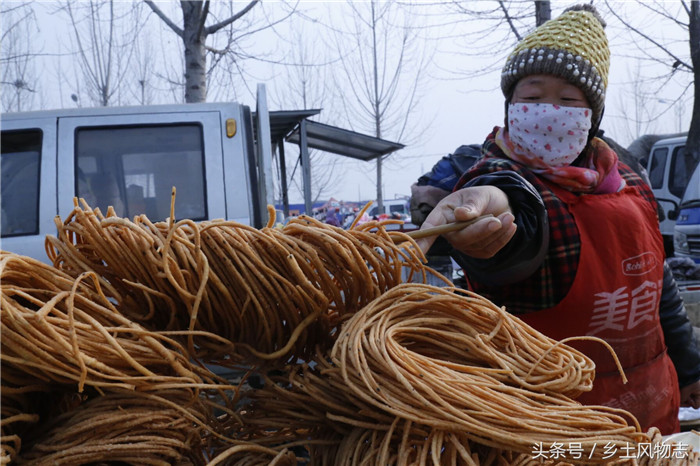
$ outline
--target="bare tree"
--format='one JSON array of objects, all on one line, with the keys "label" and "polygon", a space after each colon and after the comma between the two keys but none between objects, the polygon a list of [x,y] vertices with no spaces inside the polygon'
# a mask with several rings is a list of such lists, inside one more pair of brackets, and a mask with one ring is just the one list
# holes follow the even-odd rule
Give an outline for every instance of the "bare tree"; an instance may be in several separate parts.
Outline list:
[{"label": "bare tree", "polygon": [[[282,71],[275,81],[281,85],[271,89],[272,102],[277,108],[299,110],[324,109],[319,117],[326,121],[334,119],[332,100],[333,96],[328,87],[330,74],[325,56],[329,52],[318,46],[317,35],[308,34],[303,25],[289,34],[287,62],[283,66]],[[311,191],[312,203],[324,198],[330,193],[331,189],[340,183],[340,175],[337,171],[340,156],[309,150],[311,173]],[[303,186],[298,177],[294,178],[301,160],[301,154],[297,151],[292,151],[296,158],[291,169],[280,170],[279,179],[279,191],[282,192],[283,186],[288,186],[287,182],[283,183],[281,178],[286,172],[290,184],[301,198],[303,194]],[[291,157],[286,160],[292,161]]]},{"label": "bare tree", "polygon": [[2,69],[2,111],[19,111],[31,109],[32,105],[32,100],[36,92],[38,78],[36,71],[34,59],[37,55],[35,38],[38,32],[35,13],[30,5],[20,5],[7,7],[3,6],[0,15],[2,19],[2,35],[0,42],[2,51],[0,55],[0,65]]},{"label": "bare tree", "polygon": [[[293,14],[294,8],[285,11],[280,19],[274,20],[267,18],[260,24],[249,22],[243,26],[239,25],[261,1],[253,0],[236,12],[232,12],[220,20],[210,9],[212,4],[209,0],[203,1],[180,1],[182,15],[182,27],[178,26],[175,21],[164,12],[151,0],[144,1],[162,21],[182,40],[184,50],[185,102],[202,102],[207,100],[207,79],[224,58],[228,58],[228,64],[239,71],[243,71],[239,62],[252,57],[239,47],[243,39],[276,25]],[[207,44],[208,39],[220,32],[225,32],[226,42],[220,45]],[[207,56],[212,56],[211,63],[207,63]],[[234,2],[228,2],[228,7],[233,8]],[[208,18],[212,20],[211,24],[207,25]],[[235,23],[242,27],[233,27]]]},{"label": "bare tree", "polygon": [[689,17],[689,36],[691,61],[693,68],[694,100],[691,121],[688,134],[687,146],[696,159],[700,157],[700,1],[694,0],[690,4],[690,8],[685,7]]},{"label": "bare tree", "polygon": [[428,27],[434,30],[433,35],[439,36],[443,40],[448,40],[460,51],[456,53],[461,59],[449,61],[450,67],[439,69],[445,74],[459,79],[479,77],[499,71],[503,65],[505,58],[513,49],[518,42],[530,32],[551,18],[552,14],[550,1],[538,0],[493,0],[476,2],[471,0],[448,0],[437,3],[444,11],[439,20],[434,19],[435,4],[425,4],[422,14],[431,16],[431,21]]},{"label": "bare tree", "polygon": [[646,134],[656,133],[660,118],[669,107],[664,111],[659,111],[659,107],[671,103],[659,98],[657,93],[652,90],[653,82],[642,79],[642,71],[643,65],[640,60],[636,60],[633,68],[627,68],[627,81],[623,83],[620,90],[616,95],[619,114],[608,115],[608,121],[613,129],[611,133],[615,135],[616,140],[631,142]]},{"label": "bare tree", "polygon": [[155,45],[157,48],[156,57],[158,61],[154,69],[154,75],[159,86],[159,90],[168,95],[168,101],[178,103],[185,103],[183,90],[185,86],[184,71],[185,67],[184,56],[180,51],[181,40],[177,36],[173,34],[169,28],[154,27],[152,33],[155,34]]},{"label": "bare tree", "polygon": [[139,3],[127,4],[126,10],[124,4],[110,0],[91,0],[87,2],[78,2],[66,0],[59,9],[67,15],[72,29],[72,51],[76,54],[83,86],[74,89],[73,93],[79,100],[81,89],[86,91],[88,99],[96,105],[105,106],[112,105],[114,99],[119,97],[120,88],[131,72],[130,66],[134,48],[133,44],[142,24],[139,13]]},{"label": "bare tree", "polygon": [[139,105],[146,105],[152,103],[154,99],[153,84],[152,82],[155,75],[155,63],[152,49],[150,36],[137,35],[133,43],[133,52],[134,54],[132,62],[133,78],[134,84],[128,88],[132,96]]},{"label": "bare tree", "polygon": [[540,27],[539,26],[543,24],[547,21],[551,19],[551,6],[550,1],[546,0],[539,0],[534,2],[535,6],[536,14],[535,13],[536,21],[536,26]]},{"label": "bare tree", "polygon": [[[333,35],[340,60],[339,72],[334,79],[342,93],[340,100],[347,124],[354,130],[366,131],[377,137],[408,144],[417,140],[428,127],[423,121],[423,131],[419,130],[416,119],[421,116],[418,111],[428,69],[433,56],[419,39],[418,30],[412,26],[412,16],[394,2],[380,2],[372,0],[367,3],[360,4],[347,2],[352,12],[350,26],[347,31]],[[376,197],[379,211],[383,213],[382,166],[387,156],[376,158]]]},{"label": "bare tree", "polygon": [[[621,23],[623,30],[629,34],[630,42],[636,46],[640,59],[662,66],[644,67],[645,70],[661,70],[649,75],[645,78],[654,82],[654,87],[651,92],[661,94],[672,83],[676,83],[681,89],[675,98],[670,99],[672,105],[680,105],[689,99],[688,94],[692,91],[694,95],[691,120],[688,130],[687,148],[696,157],[700,157],[700,0],[683,1],[671,3],[659,1],[638,1],[631,5],[623,2],[605,1],[609,14],[613,16]],[[633,14],[640,9],[649,13],[643,16]],[[653,33],[662,29],[666,34],[661,35]]]}]

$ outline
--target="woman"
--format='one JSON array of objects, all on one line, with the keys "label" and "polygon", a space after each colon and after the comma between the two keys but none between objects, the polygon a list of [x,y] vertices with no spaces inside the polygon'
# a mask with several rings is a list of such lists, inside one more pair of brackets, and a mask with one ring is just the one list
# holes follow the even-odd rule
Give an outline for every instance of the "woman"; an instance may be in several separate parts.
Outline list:
[{"label": "woman", "polygon": [[[482,147],[483,157],[459,182],[454,192],[442,200],[425,220],[422,228],[493,214],[494,218],[483,220],[465,229],[444,235],[454,249],[454,258],[464,269],[470,288],[494,301],[547,335],[558,340],[581,335],[602,338],[614,348],[630,382],[624,385],[607,348],[595,341],[570,342],[594,360],[597,372],[593,390],[578,399],[585,404],[602,404],[627,410],[636,416],[644,430],[656,425],[665,435],[679,431],[678,410],[680,402],[697,407],[700,401],[700,353],[671,275],[665,263],[654,198],[648,187],[630,168],[618,161],[616,153],[595,136],[603,115],[609,60],[609,51],[602,19],[590,4],[570,8],[523,39],[509,57],[502,72],[501,87],[506,99],[506,125],[494,128]],[[428,239],[419,244],[424,251],[431,245]]]}]

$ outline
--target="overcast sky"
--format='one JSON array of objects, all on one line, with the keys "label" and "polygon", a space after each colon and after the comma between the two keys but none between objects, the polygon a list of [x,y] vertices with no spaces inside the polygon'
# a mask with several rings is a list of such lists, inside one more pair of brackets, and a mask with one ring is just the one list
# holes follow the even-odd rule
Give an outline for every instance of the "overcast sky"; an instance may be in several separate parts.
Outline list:
[{"label": "overcast sky", "polygon": [[[410,194],[410,185],[443,156],[463,144],[481,143],[494,126],[501,124],[503,117],[503,97],[498,86],[499,71],[478,77],[449,76],[448,70],[475,70],[494,60],[491,56],[476,57],[464,55],[465,44],[454,38],[444,38],[434,44],[437,51],[431,77],[423,86],[424,97],[417,112],[417,127],[427,129],[418,141],[397,153],[386,162],[384,174],[384,199]],[[629,113],[634,106],[629,92],[641,65],[647,75],[651,64],[629,58],[641,52],[630,44],[630,37],[620,29],[619,24],[614,18],[606,17],[612,55],[607,105],[602,127],[607,134],[625,145],[631,143],[633,130],[624,120],[625,112]],[[352,201],[373,199],[375,195],[375,165],[328,154],[327,163],[333,163],[342,176],[342,182],[335,184],[326,197]],[[679,126],[686,129],[689,125],[692,94],[688,94],[687,101],[670,108],[668,102],[676,100],[681,88],[673,81],[644,103],[647,111],[658,114],[667,110],[654,121],[645,126],[646,130],[662,133],[675,132]],[[61,16],[46,14],[52,7],[51,2],[42,2],[38,17],[44,53],[58,53],[67,36]],[[674,33],[672,28],[659,27],[658,18],[631,2],[614,2],[619,11],[634,10],[640,17],[638,24],[646,24],[649,29],[648,33],[661,40]],[[286,84],[283,76],[269,65],[257,63],[255,74],[258,81],[266,84],[269,96],[284,93]],[[302,3],[302,8],[310,12],[341,18],[349,12],[340,2],[315,2],[307,1]],[[55,88],[50,97],[45,97],[42,104],[51,107],[72,105],[67,88]],[[163,31],[158,34],[161,48],[165,42],[178,43],[172,32]],[[552,2],[554,17],[573,2]],[[279,34],[285,34],[283,27],[262,40],[273,43],[279,39]],[[252,95],[241,95],[241,102],[255,107]],[[301,195],[290,192],[290,202],[302,202]],[[160,3],[165,8],[170,7],[177,11],[176,3]],[[426,33],[441,37],[445,29]],[[280,110],[271,101],[270,110]],[[294,155],[294,149],[288,146],[287,153]],[[265,8],[274,8],[274,2],[269,2]],[[323,111],[318,120],[325,121]],[[179,54],[179,49],[173,45],[173,51]],[[429,7],[423,3],[424,12]],[[152,27],[159,22],[155,18]],[[64,57],[62,67],[66,66]]]},{"label": "overcast sky", "polygon": [[[430,127],[423,141],[398,152],[387,164],[384,180],[384,195],[386,199],[410,194],[410,185],[444,155],[451,152],[462,144],[481,143],[494,126],[502,124],[504,112],[503,96],[499,88],[500,70],[481,77],[440,79],[441,73],[428,83],[427,96],[423,103],[427,110],[425,124]],[[672,105],[682,90],[674,80],[663,87],[660,83],[645,85],[645,91],[652,94],[639,104],[653,117],[640,116],[641,122],[637,125],[628,121],[628,116],[634,115],[633,88],[638,75],[650,76],[655,74],[650,69],[656,69],[658,74],[667,73],[667,67],[633,58],[642,55],[636,45],[630,43],[630,37],[615,18],[608,15],[606,29],[611,47],[611,64],[606,111],[601,127],[611,137],[626,146],[636,137],[636,130],[663,133],[677,132],[679,128],[687,132],[692,104],[692,91],[680,102]],[[348,173],[346,185],[333,196],[342,199],[372,198],[375,192],[374,177],[363,176],[363,171],[373,171],[373,165],[354,162],[344,162]],[[659,41],[674,37],[687,45],[687,37],[680,35],[680,28],[665,27],[659,21],[659,16],[638,6],[635,2],[612,2],[623,13],[633,12],[640,16],[635,23],[646,26],[646,32]],[[440,68],[480,69],[483,65],[476,57],[467,57],[461,53],[464,45],[442,39],[436,59]],[[563,8],[576,2],[559,2],[553,1],[553,17],[557,16]],[[484,62],[492,62],[492,57],[483,57]],[[649,47],[637,38],[637,43]]]}]

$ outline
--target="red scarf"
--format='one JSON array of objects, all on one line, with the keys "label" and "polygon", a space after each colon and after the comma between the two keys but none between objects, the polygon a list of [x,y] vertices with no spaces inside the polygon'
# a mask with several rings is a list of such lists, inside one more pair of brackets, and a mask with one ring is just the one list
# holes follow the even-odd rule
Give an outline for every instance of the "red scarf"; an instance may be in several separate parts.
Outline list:
[{"label": "red scarf", "polygon": [[623,189],[626,185],[618,170],[618,156],[604,141],[598,138],[593,138],[589,144],[590,149],[582,166],[550,167],[542,164],[535,158],[527,154],[518,152],[509,137],[506,128],[499,128],[495,137],[495,142],[507,157],[526,166],[535,173],[569,191],[577,193],[584,193],[603,194],[617,192]]}]

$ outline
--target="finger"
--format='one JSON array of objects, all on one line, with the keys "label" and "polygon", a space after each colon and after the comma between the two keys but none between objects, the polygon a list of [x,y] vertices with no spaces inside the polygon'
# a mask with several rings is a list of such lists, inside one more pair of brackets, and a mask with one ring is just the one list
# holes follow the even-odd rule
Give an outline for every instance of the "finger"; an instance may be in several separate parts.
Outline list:
[{"label": "finger", "polygon": [[467,252],[470,256],[483,259],[491,258],[497,253],[506,245],[507,245],[514,235],[516,231],[517,227],[514,223],[510,225],[505,226],[500,230],[480,244],[477,244]]},{"label": "finger", "polygon": [[450,243],[462,245],[462,248],[470,247],[473,245],[484,244],[484,242],[496,232],[500,230],[502,225],[501,221],[496,217],[489,217],[477,221],[469,226],[457,231],[444,234],[444,236]]},{"label": "finger", "polygon": [[[429,214],[421,225],[420,230],[423,230],[439,226],[450,223],[449,212],[443,209],[438,205]],[[418,246],[425,255],[438,237],[437,236],[431,236],[415,240]]]},{"label": "finger", "polygon": [[681,402],[681,406],[688,407],[690,407],[696,409],[700,408],[700,403],[697,399],[693,398],[687,398]]},{"label": "finger", "polygon": [[517,227],[513,222],[509,224],[504,224],[501,229],[491,236],[488,240],[482,247],[483,250],[492,256],[502,249],[513,237],[516,231]]},{"label": "finger", "polygon": [[429,214],[421,225],[420,229],[423,230],[429,228],[437,227],[448,223],[452,223],[455,221],[452,209],[447,209],[440,205],[438,205]]},{"label": "finger", "polygon": [[690,395],[681,400],[681,406],[690,407],[697,409],[700,405],[700,398],[697,397],[693,395]]},{"label": "finger", "polygon": [[418,246],[424,255],[426,254],[437,238],[437,236],[431,236],[429,237],[423,238],[416,240],[416,242]]},{"label": "finger", "polygon": [[696,409],[700,408],[700,395],[699,395],[695,393],[690,397],[690,403],[692,407]]},{"label": "finger", "polygon": [[445,235],[451,243],[460,245],[460,251],[470,256],[478,258],[487,258],[491,257],[499,251],[508,243],[515,233],[516,229],[513,215],[509,213],[505,213],[497,218],[482,220],[467,228],[459,232],[455,232],[449,236]]},{"label": "finger", "polygon": [[481,215],[481,209],[478,209],[475,205],[470,202],[463,205],[457,206],[453,209],[453,214],[455,218],[455,221],[466,221],[471,220]]}]

